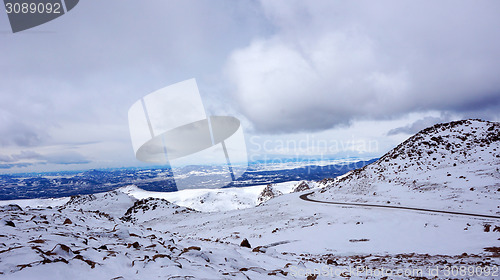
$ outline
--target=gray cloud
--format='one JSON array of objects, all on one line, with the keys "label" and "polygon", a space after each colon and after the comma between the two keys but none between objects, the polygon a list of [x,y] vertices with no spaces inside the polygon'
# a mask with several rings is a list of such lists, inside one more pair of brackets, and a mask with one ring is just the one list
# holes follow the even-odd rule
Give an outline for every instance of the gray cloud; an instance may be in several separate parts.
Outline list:
[{"label": "gray cloud", "polygon": [[5,155],[0,155],[0,162],[4,162],[5,163],[9,162],[13,162],[14,160],[11,156]]},{"label": "gray cloud", "polygon": [[69,150],[70,151],[59,151],[50,153],[43,155],[33,151],[27,150],[23,150],[23,151],[9,155],[0,155],[0,169],[6,169],[32,166],[36,164],[55,164],[59,165],[78,164],[84,164],[91,163],[91,161],[81,154],[77,152]]},{"label": "gray cloud", "polygon": [[28,151],[21,151],[20,153],[12,155],[11,157],[15,160],[19,160],[34,159],[40,159],[44,157],[40,154],[36,152],[27,150]]},{"label": "gray cloud", "polygon": [[39,144],[46,135],[39,129],[23,122],[22,119],[18,119],[14,114],[5,110],[0,109],[0,145],[30,146],[34,146]]},{"label": "gray cloud", "polygon": [[71,151],[66,151],[68,152],[59,152],[50,154],[45,156],[44,159],[45,159],[47,163],[58,164],[68,165],[69,164],[86,164],[91,162],[91,161],[87,159],[82,155],[79,153]]},{"label": "gray cloud", "polygon": [[3,135],[7,135],[15,127],[27,126],[34,133],[30,134],[23,128],[23,139],[0,144],[34,144],[39,131],[44,131],[65,126],[69,122],[91,124],[112,124],[118,126],[127,126],[127,111],[131,104],[144,95],[170,84],[194,77],[200,80],[214,79],[213,73],[219,72],[228,53],[237,46],[245,45],[253,36],[265,34],[261,18],[254,12],[259,6],[252,1],[230,2],[217,2],[181,1],[177,2],[151,1],[144,3],[125,3],[121,0],[83,1],[65,16],[29,31],[13,34],[1,33],[2,38],[0,67],[5,70],[0,78],[0,91],[2,95],[1,112],[10,116],[8,120],[3,122],[8,128]]},{"label": "gray cloud", "polygon": [[0,169],[4,169],[19,168],[29,167],[35,164],[38,160],[43,158],[43,156],[35,152],[31,151],[23,151],[10,155],[4,155],[0,154]]},{"label": "gray cloud", "polygon": [[500,63],[500,39],[494,35],[500,33],[500,19],[497,15],[500,3],[489,1],[444,1],[437,3],[433,1],[392,1],[352,3],[346,2],[316,1],[312,4],[299,1],[263,1],[262,5],[267,16],[275,25],[277,30],[273,35],[256,39],[249,45],[233,52],[227,64],[227,75],[232,84],[242,111],[258,131],[271,133],[321,130],[362,119],[385,119],[397,117],[413,112],[423,112],[435,110],[474,116],[480,114],[487,118],[498,118],[500,110]]},{"label": "gray cloud", "polygon": [[449,122],[453,118],[448,114],[443,114],[442,116],[438,117],[426,117],[422,119],[416,121],[406,126],[395,128],[388,131],[387,135],[408,134],[415,134],[423,129],[439,123]]},{"label": "gray cloud", "polygon": [[22,160],[36,159],[40,159],[44,157],[40,154],[33,151],[21,151],[20,153],[16,153],[11,155],[1,155],[0,153],[0,162],[7,162],[5,163],[16,162]]},{"label": "gray cloud", "polygon": [[4,164],[0,163],[0,169],[4,169],[19,168],[29,167],[33,165],[34,164],[29,163],[25,163],[11,164]]},{"label": "gray cloud", "polygon": [[[0,79],[0,147],[6,155],[19,147],[39,147],[94,142],[105,143],[109,148],[102,148],[101,162],[116,161],[120,167],[124,164],[120,155],[108,153],[120,145],[131,149],[121,153],[130,153],[129,161],[135,163],[128,133],[127,111],[134,102],[146,94],[170,84],[194,77],[202,84],[220,84],[219,73],[229,52],[235,48],[246,45],[254,36],[261,36],[267,32],[263,16],[258,13],[259,5],[253,1],[223,1],[211,2],[189,1],[170,1],[124,2],[120,0],[82,1],[66,15],[36,28],[11,35],[5,13],[0,13],[0,66],[3,70]],[[73,154],[75,160],[50,158],[55,162],[82,163],[88,161]]]}]

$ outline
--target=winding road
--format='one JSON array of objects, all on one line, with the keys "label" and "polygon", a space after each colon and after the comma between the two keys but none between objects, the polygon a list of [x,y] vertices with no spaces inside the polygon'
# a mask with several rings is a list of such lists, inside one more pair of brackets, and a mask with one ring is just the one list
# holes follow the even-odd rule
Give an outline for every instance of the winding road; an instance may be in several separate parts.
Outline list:
[{"label": "winding road", "polygon": [[483,218],[496,219],[500,219],[500,216],[489,215],[457,212],[451,211],[438,210],[419,208],[401,206],[381,205],[374,204],[356,203],[342,202],[338,202],[322,201],[311,199],[307,197],[315,192],[310,192],[305,194],[300,195],[300,199],[311,202],[327,204],[339,205],[344,206],[363,207],[376,208],[384,208],[395,209],[416,211],[425,212],[447,214],[456,215],[469,216]]}]

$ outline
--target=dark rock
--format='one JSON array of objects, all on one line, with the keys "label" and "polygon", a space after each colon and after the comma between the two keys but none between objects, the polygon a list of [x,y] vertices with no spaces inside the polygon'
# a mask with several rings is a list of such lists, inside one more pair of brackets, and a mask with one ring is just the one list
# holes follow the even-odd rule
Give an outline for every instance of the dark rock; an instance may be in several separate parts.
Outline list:
[{"label": "dark rock", "polygon": [[[97,263],[91,260],[86,259],[82,256],[81,255],[77,255],[73,258],[76,259],[77,259],[82,261],[86,263],[93,269]],[[112,278],[115,279],[119,279],[117,278]]]},{"label": "dark rock", "polygon": [[241,247],[244,247],[251,248],[251,246],[248,240],[245,238],[240,244]]},{"label": "dark rock", "polygon": [[490,224],[485,224],[483,225],[484,229],[484,232],[490,232],[491,226]]},{"label": "dark rock", "polygon": [[155,255],[154,255],[152,259],[153,259],[154,262],[157,258],[166,258],[171,259],[171,257],[165,254],[157,254]]},{"label": "dark rock", "polygon": [[201,247],[197,246],[191,246],[189,247],[184,249],[183,251],[195,250],[200,251],[201,249]]},{"label": "dark rock", "polygon": [[259,246],[255,247],[253,250],[252,248],[252,252],[256,252],[265,253],[266,251],[266,249],[262,246]]},{"label": "dark rock", "polygon": [[289,275],[288,274],[288,272],[284,271],[281,269],[277,269],[275,270],[274,270],[268,273],[268,275],[272,275],[275,276],[279,273],[285,276]]},{"label": "dark rock", "polygon": [[338,264],[335,260],[329,259],[327,260],[327,264],[332,265],[333,264],[334,265],[338,265]]},{"label": "dark rock", "polygon": [[72,224],[72,221],[68,218],[67,217],[63,223],[64,224]]},{"label": "dark rock", "polygon": [[10,221],[6,221],[5,224],[6,225],[8,226],[15,227],[15,226],[14,222]]},{"label": "dark rock", "polygon": [[[180,254],[180,255],[190,251],[192,250],[201,251],[201,247],[197,246],[189,246],[191,247],[184,248]],[[173,251],[172,248],[171,251]]]}]

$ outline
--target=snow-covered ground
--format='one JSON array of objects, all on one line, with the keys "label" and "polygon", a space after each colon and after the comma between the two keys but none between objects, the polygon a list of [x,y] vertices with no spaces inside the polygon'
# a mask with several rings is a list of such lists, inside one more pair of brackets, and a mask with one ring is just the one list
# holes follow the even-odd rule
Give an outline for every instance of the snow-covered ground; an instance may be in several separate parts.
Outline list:
[{"label": "snow-covered ground", "polygon": [[[122,191],[138,199],[141,199],[149,197],[162,198],[178,205],[195,209],[204,212],[216,212],[233,210],[253,207],[257,205],[259,195],[267,185],[256,185],[258,186],[218,189],[187,189],[175,192],[153,192],[143,190],[134,186],[130,186],[119,189]],[[273,187],[283,193],[290,193],[299,182],[297,180],[288,182],[273,184]],[[310,184],[316,186],[316,182],[310,182]]]},{"label": "snow-covered ground", "polygon": [[[419,141],[404,143],[370,166],[337,179],[308,184],[314,189],[292,192],[301,182],[291,182],[268,186],[213,190],[186,190],[175,193],[158,193],[144,191],[132,186],[105,193],[53,200],[19,201],[2,202],[0,208],[0,278],[7,279],[278,279],[500,279],[500,219],[388,209],[340,206],[301,200],[300,195],[312,192],[314,199],[324,201],[366,201],[382,204],[416,205],[425,208],[498,215],[499,181],[496,172],[499,139],[486,144],[474,146],[470,143],[465,156],[460,156],[455,149],[440,150],[442,165],[433,162],[437,149],[428,149]],[[491,124],[473,121],[468,125],[475,128],[468,138],[480,139],[483,131],[492,131],[498,135],[498,127],[488,130]],[[264,195],[284,193],[257,205],[264,188]],[[437,132],[431,130],[419,136],[433,138]],[[461,183],[464,175],[475,186]],[[404,157],[419,151],[428,155]],[[249,247],[239,246],[244,239],[248,239]],[[456,156],[457,167],[447,158]],[[453,135],[453,131],[443,131],[442,135]],[[457,144],[467,144],[468,139]]]},{"label": "snow-covered ground", "polygon": [[28,199],[6,200],[0,200],[0,206],[2,206],[10,204],[15,204],[24,208],[25,207],[27,206],[32,207],[55,207],[63,205],[71,199],[68,197],[63,197],[61,198],[37,199]]},{"label": "snow-covered ground", "polygon": [[322,191],[313,195],[312,198],[327,201],[339,201],[366,202],[382,204],[393,204],[434,209],[451,210],[481,214],[500,215],[500,124],[476,120],[467,120],[437,125],[426,129],[413,136],[385,155],[376,162],[332,180],[324,180],[321,185]]},{"label": "snow-covered ground", "polygon": [[[195,279],[256,279],[289,278],[305,279],[304,273],[322,271],[326,273],[368,267],[380,269],[433,268],[438,264],[444,273],[445,265],[493,267],[499,264],[498,253],[486,252],[484,248],[499,247],[498,221],[448,215],[434,215],[415,212],[341,207],[304,201],[299,198],[300,193],[291,193],[274,198],[257,207],[227,211],[206,213],[184,208],[159,199],[136,200],[120,190],[97,196],[91,201],[80,199],[56,208],[30,208],[2,211],[2,222],[14,222],[14,227],[5,225],[0,236],[0,271],[5,279],[137,279],[168,279],[175,276],[191,276]],[[110,198],[123,208],[120,215],[119,207],[108,207]],[[238,246],[246,237],[252,248]],[[331,274],[317,279],[332,279]],[[484,230],[489,224],[489,232]]]},{"label": "snow-covered ground", "polygon": [[[247,187],[216,189],[187,189],[175,192],[161,192],[147,191],[139,188],[134,185],[120,188],[119,191],[127,194],[136,199],[142,199],[151,197],[165,199],[175,204],[204,212],[214,212],[225,211],[255,207],[258,203],[258,197],[266,185],[259,185]],[[35,199],[0,200],[0,206],[11,204],[15,204],[24,207],[28,206],[33,207],[55,207],[64,205],[70,200],[69,196],[61,198]],[[301,181],[291,181],[282,183],[272,184],[273,188],[283,193],[290,193]],[[114,207],[115,201],[110,199],[105,207],[109,212],[109,207]],[[318,182],[307,182],[312,188],[318,186]],[[84,208],[91,208],[94,206],[89,202]],[[98,197],[104,195],[104,193],[92,195]],[[84,198],[90,196],[80,196]]]}]

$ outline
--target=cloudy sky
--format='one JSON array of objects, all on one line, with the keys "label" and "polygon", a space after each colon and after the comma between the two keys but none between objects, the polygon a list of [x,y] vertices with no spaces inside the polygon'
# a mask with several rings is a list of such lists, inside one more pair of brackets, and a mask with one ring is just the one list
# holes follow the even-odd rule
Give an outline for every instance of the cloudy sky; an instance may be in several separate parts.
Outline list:
[{"label": "cloudy sky", "polygon": [[130,106],[144,95],[171,84],[196,77],[208,114],[236,116],[242,120],[250,156],[258,154],[348,156],[372,157],[381,155],[415,132],[435,123],[464,118],[477,118],[500,121],[500,1],[246,1],[174,1],[86,0],[62,17],[32,29],[12,34],[6,14],[0,12],[0,172],[4,173],[134,166],[145,166],[135,159],[128,129],[127,113]]}]

